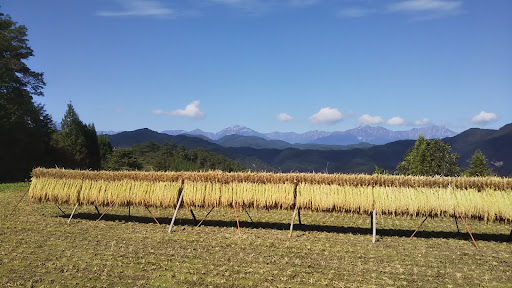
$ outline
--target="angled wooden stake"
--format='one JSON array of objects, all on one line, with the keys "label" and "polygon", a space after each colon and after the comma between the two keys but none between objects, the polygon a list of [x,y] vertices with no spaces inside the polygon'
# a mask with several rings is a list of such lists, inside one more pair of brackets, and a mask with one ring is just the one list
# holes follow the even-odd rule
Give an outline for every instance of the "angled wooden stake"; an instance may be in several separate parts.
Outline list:
[{"label": "angled wooden stake", "polygon": [[210,210],[205,216],[199,223],[196,227],[199,227],[208,216],[212,211],[215,207],[212,207]]},{"label": "angled wooden stake", "polygon": [[291,237],[293,230],[294,221],[298,210],[297,195],[297,189],[298,183],[296,182],[294,186],[293,197],[294,195],[294,207],[295,205],[294,211],[291,222],[290,228],[290,232],[289,237]]},{"label": "angled wooden stake", "polygon": [[476,248],[479,249],[479,248],[470,230],[469,229],[469,228],[465,220],[462,215],[462,214],[459,213],[459,215],[463,222],[467,230],[470,235],[473,242]]},{"label": "angled wooden stake", "polygon": [[64,209],[60,209],[62,208],[60,207],[56,204],[55,204],[60,211],[61,211],[64,216],[66,216],[66,213],[62,210]]},{"label": "angled wooden stake", "polygon": [[21,198],[19,200],[15,206],[11,211],[9,215],[6,217],[10,217],[21,202],[27,194],[28,193],[30,188],[28,188]]},{"label": "angled wooden stake", "polygon": [[97,206],[96,205],[94,206],[96,210],[98,215],[102,215],[101,214]]},{"label": "angled wooden stake", "polygon": [[170,224],[168,232],[171,233],[179,208],[183,199],[183,192],[184,180],[181,181],[181,186],[178,190],[179,196],[180,194],[179,199],[177,203],[175,211]]},{"label": "angled wooden stake", "polygon": [[457,220],[457,216],[454,216],[455,222],[457,228],[457,232],[460,233],[460,232]]},{"label": "angled wooden stake", "polygon": [[151,215],[155,222],[160,226],[161,226],[157,219],[156,219],[147,206],[145,206],[145,207]]},{"label": "angled wooden stake", "polygon": [[192,209],[190,209],[190,212],[194,220],[194,223],[197,223],[197,220],[195,215]]},{"label": "angled wooden stake", "polygon": [[428,216],[426,217],[425,218],[414,232],[410,237],[411,240],[418,231],[425,221],[427,220]]},{"label": "angled wooden stake", "polygon": [[28,217],[29,213],[32,200],[31,196],[30,198],[29,196],[29,201],[26,217],[26,223],[28,223]]},{"label": "angled wooden stake", "polygon": [[373,225],[372,225],[373,227],[373,234],[372,243],[375,243],[376,241],[376,211],[374,208],[373,213],[373,223],[372,221]]},{"label": "angled wooden stake", "polygon": [[253,219],[252,218],[245,207],[243,207],[246,213],[250,219],[252,223],[253,222],[254,223]]},{"label": "angled wooden stake", "polygon": [[302,225],[301,219],[300,208],[298,211],[298,215],[299,225]]},{"label": "angled wooden stake", "polygon": [[235,211],[236,220],[238,229],[238,233],[239,235],[241,234],[239,220],[237,210],[236,205],[237,204],[233,203],[233,207]]},{"label": "angled wooden stake", "polygon": [[79,203],[77,203],[72,211],[72,212],[69,218],[67,223],[69,224],[77,208],[78,204]]},{"label": "angled wooden stake", "polygon": [[94,224],[94,225],[108,212],[113,206],[115,202],[112,202],[110,205],[103,213],[96,221]]}]

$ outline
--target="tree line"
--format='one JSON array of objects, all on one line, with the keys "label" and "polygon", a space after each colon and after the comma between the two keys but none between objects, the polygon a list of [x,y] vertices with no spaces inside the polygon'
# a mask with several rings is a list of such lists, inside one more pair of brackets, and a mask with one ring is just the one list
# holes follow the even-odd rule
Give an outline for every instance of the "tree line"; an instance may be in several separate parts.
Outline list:
[{"label": "tree line", "polygon": [[[480,150],[475,151],[470,161],[468,169],[462,171],[458,163],[459,154],[451,152],[451,147],[439,139],[429,140],[420,135],[414,145],[404,156],[403,161],[400,162],[394,174],[402,175],[423,176],[449,176],[453,177],[458,176],[484,177],[493,175],[492,170],[489,166],[486,158]],[[375,174],[379,174],[388,173],[376,166]]]},{"label": "tree line", "polygon": [[32,48],[28,45],[27,28],[17,23],[8,15],[0,12],[0,160],[0,182],[22,181],[30,178],[30,173],[34,167],[59,167],[73,169],[111,170],[134,169],[145,169],[161,171],[168,170],[205,170],[212,169],[230,171],[241,171],[243,167],[225,157],[201,150],[187,150],[182,146],[178,146],[168,143],[163,144],[149,143],[130,148],[114,149],[105,135],[98,136],[94,124],[86,124],[81,121],[72,104],[68,104],[66,112],[61,122],[61,131],[57,130],[54,122],[42,104],[38,104],[33,98],[44,96],[43,89],[46,84],[42,72],[32,71],[25,62],[34,55]]}]

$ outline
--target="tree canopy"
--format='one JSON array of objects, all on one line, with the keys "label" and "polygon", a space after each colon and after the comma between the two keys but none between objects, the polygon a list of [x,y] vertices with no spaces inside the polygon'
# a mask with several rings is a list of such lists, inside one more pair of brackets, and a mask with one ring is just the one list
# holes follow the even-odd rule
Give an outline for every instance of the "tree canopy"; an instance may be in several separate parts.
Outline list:
[{"label": "tree canopy", "polygon": [[464,175],[468,176],[479,177],[484,177],[489,176],[492,174],[492,170],[488,165],[486,157],[484,156],[480,150],[477,150],[473,155],[471,160],[470,161],[470,167],[466,170],[464,171]]},{"label": "tree canopy", "polygon": [[43,73],[31,70],[26,64],[26,60],[34,55],[27,38],[27,28],[13,21],[10,16],[0,13],[0,134],[2,138],[0,142],[0,164],[0,182],[17,181],[28,178],[33,166],[42,166],[51,162],[52,155],[51,138],[54,131],[54,125],[52,119],[46,112],[43,105],[35,103],[33,96],[43,96],[43,89],[45,85],[43,78]]},{"label": "tree canopy", "polygon": [[459,156],[455,153],[451,153],[451,147],[439,139],[429,140],[420,135],[412,148],[406,154],[402,162],[400,162],[397,168],[397,174],[405,175],[424,176],[434,176],[438,175],[443,176],[458,176],[460,173],[460,168],[457,162]]}]

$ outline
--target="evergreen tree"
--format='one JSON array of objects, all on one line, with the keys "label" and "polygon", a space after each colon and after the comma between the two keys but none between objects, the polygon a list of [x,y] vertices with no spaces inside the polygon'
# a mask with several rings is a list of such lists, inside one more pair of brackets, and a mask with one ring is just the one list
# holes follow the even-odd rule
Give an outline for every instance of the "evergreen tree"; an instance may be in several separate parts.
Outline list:
[{"label": "evergreen tree", "polygon": [[460,169],[457,162],[459,154],[451,153],[451,147],[443,142],[439,139],[429,140],[420,135],[412,148],[405,154],[403,161],[397,166],[397,174],[405,175],[426,176],[433,176],[437,175],[446,176],[456,176],[460,174]]},{"label": "evergreen tree", "polygon": [[0,13],[0,134],[2,139],[0,143],[0,182],[23,180],[28,178],[32,169],[36,166],[45,166],[52,160],[47,156],[52,153],[51,138],[55,130],[52,119],[46,112],[43,105],[34,102],[33,96],[43,96],[43,89],[45,85],[43,78],[43,73],[32,71],[24,62],[34,54],[28,43],[26,27],[13,21],[10,16]]},{"label": "evergreen tree", "polygon": [[61,123],[61,131],[54,137],[55,145],[59,151],[58,162],[57,160],[58,165],[65,168],[78,169],[100,169],[100,150],[94,124],[86,125],[81,121],[72,104],[70,102]]},{"label": "evergreen tree", "polygon": [[470,161],[470,167],[464,173],[464,175],[469,176],[475,176],[484,177],[489,176],[492,174],[492,170],[488,165],[486,157],[484,156],[480,150],[477,150],[473,155],[471,160]]},{"label": "evergreen tree", "polygon": [[110,142],[107,135],[99,135],[98,138],[99,155],[100,159],[101,167],[102,169],[106,169],[106,165],[107,157],[113,152],[113,148],[111,143]]}]

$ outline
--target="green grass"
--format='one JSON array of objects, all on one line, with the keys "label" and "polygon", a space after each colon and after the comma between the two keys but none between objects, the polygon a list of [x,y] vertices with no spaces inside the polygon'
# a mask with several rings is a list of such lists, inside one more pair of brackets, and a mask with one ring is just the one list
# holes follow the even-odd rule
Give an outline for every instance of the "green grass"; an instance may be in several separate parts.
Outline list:
[{"label": "green grass", "polygon": [[[480,250],[474,247],[460,220],[459,225],[462,233],[458,233],[453,218],[428,219],[413,240],[408,238],[423,219],[400,217],[377,217],[377,243],[371,244],[370,216],[345,214],[303,212],[301,216],[304,225],[298,225],[289,239],[289,225],[293,211],[248,210],[255,223],[251,222],[245,213],[240,213],[242,233],[238,235],[233,209],[214,209],[202,226],[196,229],[190,211],[181,209],[172,235],[167,232],[173,209],[150,209],[163,226],[156,225],[147,210],[132,206],[130,219],[127,208],[114,208],[96,224],[97,215],[94,206],[79,207],[69,226],[67,222],[72,206],[61,206],[68,215],[64,216],[53,203],[31,203],[28,223],[24,222],[29,200],[24,199],[11,217],[6,217],[29,186],[25,183],[0,185],[1,220],[0,225],[0,287],[199,287],[395,287],[399,286],[440,287],[482,286],[487,287],[512,287],[512,243],[506,242],[512,226],[469,220],[468,224],[478,243]],[[195,216],[202,218],[209,209],[194,209]],[[107,207],[98,207],[102,213]]]}]

